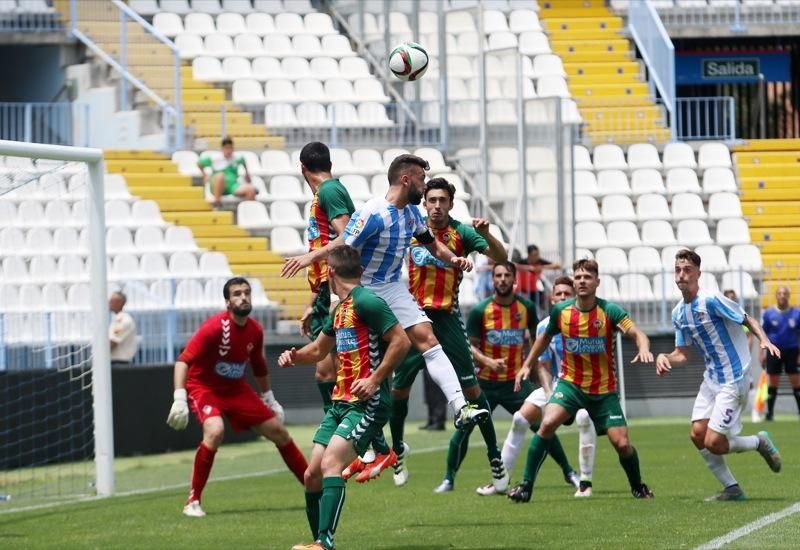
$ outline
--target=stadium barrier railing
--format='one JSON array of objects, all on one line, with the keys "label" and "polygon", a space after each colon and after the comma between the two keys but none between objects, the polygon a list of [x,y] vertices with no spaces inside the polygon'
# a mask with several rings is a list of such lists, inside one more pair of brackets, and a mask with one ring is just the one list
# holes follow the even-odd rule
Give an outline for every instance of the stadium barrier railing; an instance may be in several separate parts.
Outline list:
[{"label": "stadium barrier railing", "polygon": [[89,142],[89,104],[73,104],[68,102],[48,103],[32,102],[22,103],[0,102],[0,139],[33,143],[64,145],[87,146]]},{"label": "stadium barrier railing", "polygon": [[65,28],[63,23],[61,14],[56,12],[46,13],[2,12],[0,15],[0,33],[31,33],[64,32]]},{"label": "stadium barrier railing", "polygon": [[646,0],[639,2],[631,2],[628,13],[628,29],[646,65],[648,81],[654,96],[656,91],[660,94],[663,104],[670,116],[670,126],[674,140],[676,128],[674,121],[676,90],[675,61],[674,46],[658,14],[652,4]]},{"label": "stadium barrier railing", "polygon": [[676,101],[676,110],[675,114],[677,139],[681,141],[704,140],[724,141],[731,144],[736,138],[736,125],[735,98],[728,96],[722,97],[679,97]]},{"label": "stadium barrier railing", "polygon": [[[143,102],[152,101],[161,112],[161,124],[164,135],[164,145],[167,150],[183,149],[184,137],[180,54],[176,45],[120,0],[102,1],[70,0],[70,32],[96,55],[123,77],[119,83],[119,110],[130,110],[138,101],[132,89],[138,89],[144,96]],[[148,69],[169,66],[173,69],[166,75]],[[140,68],[134,69],[129,63],[135,59]]]},{"label": "stadium barrier railing", "polygon": [[792,26],[800,24],[800,4],[775,4],[760,6],[744,6],[738,1],[732,6],[712,6],[663,10],[659,14],[665,26],[672,28],[687,27],[707,27],[728,26],[732,32],[746,32],[748,25],[762,25],[775,26],[779,25]]}]

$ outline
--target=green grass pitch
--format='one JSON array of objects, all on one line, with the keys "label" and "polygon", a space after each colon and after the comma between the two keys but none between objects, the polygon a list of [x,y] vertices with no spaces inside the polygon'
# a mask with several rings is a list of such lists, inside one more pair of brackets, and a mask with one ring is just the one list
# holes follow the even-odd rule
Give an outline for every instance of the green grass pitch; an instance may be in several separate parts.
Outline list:
[{"label": "green grass pitch", "polygon": [[[551,548],[639,548],[654,549],[693,548],[800,500],[800,426],[795,418],[784,418],[768,426],[784,458],[783,472],[774,475],[756,452],[730,456],[728,463],[748,496],[743,503],[707,503],[702,500],[719,488],[688,439],[688,422],[681,420],[633,420],[630,439],[639,451],[644,479],[656,493],[654,501],[633,500],[615,454],[605,438],[599,438],[594,484],[595,494],[591,499],[577,501],[550,458],[543,465],[531,504],[513,504],[504,497],[479,497],[474,490],[489,480],[487,460],[477,431],[453,493],[439,495],[431,492],[443,476],[447,439],[452,431],[428,433],[409,425],[408,440],[413,449],[407,465],[411,474],[408,486],[395,489],[389,470],[377,480],[361,486],[351,481],[337,536],[337,549],[460,550]],[[170,549],[237,548],[285,549],[311,540],[305,517],[303,489],[285,469],[272,445],[259,442],[221,448],[202,502],[208,516],[202,519],[184,518],[180,512],[188,488],[182,487],[13,513],[3,513],[10,503],[0,503],[0,548],[166,548]],[[119,491],[132,491],[189,479],[193,452],[117,460]],[[800,515],[790,516],[735,541],[730,548],[798,548]],[[561,436],[573,466],[577,467],[577,437],[574,430],[565,429]],[[313,427],[292,427],[293,435],[307,452]],[[509,424],[498,423],[498,439],[502,442]],[[525,460],[523,454],[512,479],[518,480]],[[743,433],[753,433],[766,425],[747,425]],[[238,476],[256,470],[263,473]]]}]

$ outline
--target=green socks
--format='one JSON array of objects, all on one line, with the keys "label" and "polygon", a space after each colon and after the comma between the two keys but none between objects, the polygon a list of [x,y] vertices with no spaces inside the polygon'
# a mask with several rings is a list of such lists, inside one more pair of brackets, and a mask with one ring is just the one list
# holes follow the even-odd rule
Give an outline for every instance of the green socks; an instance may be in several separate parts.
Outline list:
[{"label": "green socks", "polygon": [[[486,445],[488,456],[490,460],[500,458],[501,454],[497,444],[497,438],[491,413],[487,419],[480,423],[478,425]],[[480,394],[476,400],[470,400],[470,402],[476,405],[480,408],[485,409],[491,412],[492,409],[483,391]]]},{"label": "green socks", "polygon": [[537,434],[535,434],[529,447],[523,479],[526,483],[533,485],[539,470],[550,449],[553,439],[543,439]]},{"label": "green socks", "polygon": [[305,491],[306,508],[306,512],[309,525],[314,540],[317,540],[318,534],[320,507],[320,500],[323,494],[323,491],[311,492]]},{"label": "green socks", "polygon": [[389,454],[390,450],[389,446],[384,436],[382,430],[381,433],[373,439],[371,443],[374,450],[377,454],[385,455]]},{"label": "green socks", "polygon": [[626,458],[621,456],[619,457],[619,461],[627,476],[630,485],[633,490],[637,488],[642,484],[638,454],[635,448],[633,448],[633,452],[631,456]]},{"label": "green socks", "polygon": [[456,430],[451,437],[449,444],[447,459],[447,467],[445,478],[453,484],[456,473],[460,467],[468,451],[469,439],[473,426],[463,430]]},{"label": "green socks", "polygon": [[408,413],[408,399],[393,399],[390,420],[389,422],[392,439],[392,447],[398,455],[402,452],[403,448],[404,423]]},{"label": "green socks", "polygon": [[549,454],[560,467],[565,476],[574,470],[569,463],[560,440],[556,434],[552,439],[549,450]]},{"label": "green socks", "polygon": [[329,410],[332,405],[332,393],[336,385],[336,381],[322,381],[317,383],[318,389],[321,395],[323,402],[323,411],[326,412]]},{"label": "green socks", "polygon": [[344,503],[345,497],[345,481],[340,477],[325,477],[323,480],[323,489],[320,503],[319,532],[316,538],[321,544],[327,548],[334,548],[334,539],[335,533]]}]

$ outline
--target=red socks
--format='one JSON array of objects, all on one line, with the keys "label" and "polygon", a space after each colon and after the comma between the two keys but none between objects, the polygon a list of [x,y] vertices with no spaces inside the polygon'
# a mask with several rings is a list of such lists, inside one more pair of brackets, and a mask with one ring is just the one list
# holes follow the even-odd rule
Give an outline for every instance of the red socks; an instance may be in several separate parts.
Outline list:
[{"label": "red socks", "polygon": [[279,447],[278,449],[285,463],[300,482],[302,484],[304,484],[304,473],[308,466],[307,462],[303,454],[292,439],[287,444],[282,447]]},{"label": "red socks", "polygon": [[216,451],[208,448],[202,441],[197,450],[194,463],[189,501],[195,500],[200,501],[202,492],[208,480],[213,464]]}]

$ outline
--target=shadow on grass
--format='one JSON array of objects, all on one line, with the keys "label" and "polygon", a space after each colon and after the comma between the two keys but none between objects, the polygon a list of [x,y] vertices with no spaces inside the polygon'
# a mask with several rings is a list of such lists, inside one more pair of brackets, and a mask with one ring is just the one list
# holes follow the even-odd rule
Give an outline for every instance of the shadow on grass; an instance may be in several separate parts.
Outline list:
[{"label": "shadow on grass", "polygon": [[270,507],[248,508],[239,508],[213,511],[210,515],[217,516],[223,515],[246,514],[260,513],[279,512],[305,511],[305,506],[281,506],[279,507]]}]

